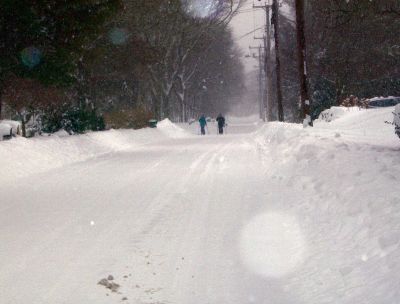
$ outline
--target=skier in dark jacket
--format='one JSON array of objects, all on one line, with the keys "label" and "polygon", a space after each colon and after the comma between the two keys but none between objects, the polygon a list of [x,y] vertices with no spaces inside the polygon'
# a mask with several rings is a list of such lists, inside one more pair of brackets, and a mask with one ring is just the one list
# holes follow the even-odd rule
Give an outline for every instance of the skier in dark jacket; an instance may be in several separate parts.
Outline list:
[{"label": "skier in dark jacket", "polygon": [[216,120],[218,124],[218,132],[219,134],[223,134],[223,129],[226,125],[225,123],[225,119],[222,115],[221,113],[217,116]]},{"label": "skier in dark jacket", "polygon": [[207,122],[204,114],[200,116],[199,122],[201,131],[201,135],[205,135],[205,127],[207,126]]}]

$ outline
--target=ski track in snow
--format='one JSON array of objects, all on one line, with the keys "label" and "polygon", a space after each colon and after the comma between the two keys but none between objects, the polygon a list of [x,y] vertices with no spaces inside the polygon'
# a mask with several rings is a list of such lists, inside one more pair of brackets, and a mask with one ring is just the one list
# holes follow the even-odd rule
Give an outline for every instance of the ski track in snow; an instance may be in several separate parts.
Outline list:
[{"label": "ski track in snow", "polygon": [[[394,304],[400,301],[398,286],[400,282],[399,248],[400,236],[400,144],[391,127],[381,123],[390,119],[390,109],[371,111],[350,111],[330,123],[316,122],[315,129],[303,129],[296,125],[275,123],[230,125],[228,136],[192,136],[168,122],[162,124],[162,136],[156,130],[120,134],[111,151],[103,147],[110,135],[92,134],[89,142],[102,143],[98,153],[83,142],[81,151],[90,151],[90,157],[83,155],[69,161],[65,156],[50,158],[43,168],[34,160],[29,160],[28,171],[17,162],[15,172],[0,184],[0,303],[14,304],[31,303],[166,303],[187,304],[245,303],[284,304],[333,303]],[[110,273],[121,286],[116,294],[96,283]],[[79,151],[79,138],[65,139],[73,151]],[[0,155],[9,155],[9,146],[3,151],[0,142]],[[47,147],[40,141],[32,144],[36,147]],[[48,146],[57,151],[51,140],[46,140]],[[195,125],[186,128],[196,134]],[[30,144],[24,141],[21,145],[25,148]],[[138,144],[130,146],[128,139]]]}]

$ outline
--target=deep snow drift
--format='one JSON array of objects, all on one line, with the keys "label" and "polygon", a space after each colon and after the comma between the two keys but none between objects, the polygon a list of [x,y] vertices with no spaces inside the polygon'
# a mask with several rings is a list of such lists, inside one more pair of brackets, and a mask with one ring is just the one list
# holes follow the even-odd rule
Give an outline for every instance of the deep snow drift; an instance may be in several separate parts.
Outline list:
[{"label": "deep snow drift", "polygon": [[137,149],[146,144],[154,142],[158,142],[172,138],[177,138],[190,135],[190,134],[177,126],[167,119],[158,123],[158,128],[154,129],[149,128],[138,130],[112,130],[100,132],[90,132],[86,134],[77,136],[69,136],[67,132],[63,131],[59,131],[51,136],[44,136],[28,139],[19,137],[10,141],[0,142],[0,167],[4,173],[0,175],[0,183],[4,183],[15,178],[26,176],[37,173],[43,172],[70,164],[102,156],[106,154]]},{"label": "deep snow drift", "polygon": [[[0,142],[0,164],[2,169],[0,189],[0,301],[8,304],[33,303],[173,303],[180,304],[229,303],[300,304],[321,303],[340,304],[361,303],[365,304],[396,303],[400,302],[400,250],[400,141],[394,133],[394,127],[383,122],[392,120],[393,108],[368,110],[350,109],[333,109],[325,115],[325,120],[315,121],[315,128],[304,129],[299,125],[279,123],[264,124],[235,120],[228,123],[228,135],[196,136],[196,124],[176,126],[167,120],[159,124],[159,128],[134,131],[109,131],[69,137],[58,136]],[[215,126],[210,122],[209,128],[212,132]]]},{"label": "deep snow drift", "polygon": [[[398,262],[400,258],[400,142],[394,134],[394,127],[383,122],[392,120],[392,108],[367,110],[336,108],[325,113],[331,122],[320,120],[315,122],[315,128],[304,129],[296,125],[274,124],[268,125],[257,132],[257,140],[264,156],[263,160],[269,177],[275,183],[274,192],[270,194],[271,209],[280,209],[285,214],[295,214],[300,228],[305,239],[302,249],[306,252],[302,264],[292,273],[283,279],[284,290],[291,293],[294,299],[284,303],[399,303],[400,295],[397,287],[400,283],[400,266]],[[298,242],[297,237],[292,242]]]}]

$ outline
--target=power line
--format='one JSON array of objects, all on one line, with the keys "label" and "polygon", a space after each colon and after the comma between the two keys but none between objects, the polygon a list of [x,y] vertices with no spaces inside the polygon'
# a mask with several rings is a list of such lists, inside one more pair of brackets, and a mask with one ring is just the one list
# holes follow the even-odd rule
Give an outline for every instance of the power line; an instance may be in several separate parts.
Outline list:
[{"label": "power line", "polygon": [[237,40],[239,40],[257,31],[263,28],[264,27],[260,27],[258,28],[257,28],[241,36],[236,39]]}]

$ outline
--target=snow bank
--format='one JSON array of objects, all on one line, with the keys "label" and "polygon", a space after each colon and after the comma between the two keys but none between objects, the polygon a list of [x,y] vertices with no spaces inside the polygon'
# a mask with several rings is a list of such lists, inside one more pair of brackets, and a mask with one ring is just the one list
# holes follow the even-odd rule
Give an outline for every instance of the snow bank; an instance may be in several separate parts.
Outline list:
[{"label": "snow bank", "polygon": [[[386,146],[397,147],[398,143],[393,139],[395,138],[392,126],[386,123],[393,121],[393,115],[394,107],[389,107],[385,108],[364,109],[354,108],[346,108],[338,114],[335,119],[330,122],[327,122],[321,119],[314,121],[315,128],[310,131],[314,133],[320,133],[333,134],[337,136],[342,136],[346,139],[356,142],[362,142],[366,144],[379,145]],[[337,114],[340,110],[338,111],[334,109]]]},{"label": "snow bank", "polygon": [[400,147],[400,143],[393,131],[393,126],[384,122],[392,121],[393,115],[394,107],[375,109],[341,108],[336,107],[326,111],[328,117],[334,117],[335,119],[329,122],[322,118],[314,122],[314,128],[303,128],[301,125],[275,122],[266,124],[256,132],[254,133],[254,137],[259,146],[267,149],[269,155],[274,155],[274,160],[283,163],[288,163],[288,158],[292,159],[294,155],[297,160],[308,159],[311,163],[314,157],[316,162],[320,162],[326,165],[331,162],[342,151],[353,151],[359,158],[353,167],[358,167],[358,163],[367,159],[373,163],[377,162],[376,158],[380,158],[388,153],[390,157],[397,154]]},{"label": "snow bank", "polygon": [[169,137],[174,138],[183,138],[188,136],[190,134],[175,124],[173,123],[168,119],[164,119],[157,124],[157,128],[164,134]]},{"label": "snow bank", "polygon": [[[351,109],[342,111],[335,108],[329,111],[335,119],[329,123],[321,119],[315,123],[315,128],[304,129],[300,126],[280,123],[270,123],[254,134],[258,149],[262,151],[267,170],[266,174],[275,185],[276,208],[283,208],[287,214],[295,214],[301,220],[300,227],[308,239],[309,251],[300,271],[290,276],[297,279],[287,278],[286,289],[294,292],[293,297],[302,299],[303,303],[318,303],[322,298],[328,303],[360,303],[360,298],[365,299],[364,303],[397,303],[400,297],[396,287],[400,282],[400,220],[400,190],[399,186],[400,174],[400,142],[393,131],[393,126],[385,124],[392,116],[393,108],[364,110]],[[269,205],[274,205],[275,201],[269,201]]]},{"label": "snow bank", "polygon": [[69,164],[82,161],[109,153],[137,148],[142,145],[170,138],[177,138],[185,136],[186,133],[181,129],[169,121],[161,121],[158,129],[124,130],[112,130],[100,132],[92,132],[82,135],[66,136],[66,131],[61,131],[56,133],[51,136],[44,136],[27,139],[19,137],[9,141],[2,141],[0,144],[0,165],[3,174],[0,175],[0,182],[31,175],[31,174],[43,172]]},{"label": "snow bank", "polygon": [[70,135],[66,130],[62,129],[52,134],[49,134],[49,136],[65,137],[71,136]]}]

